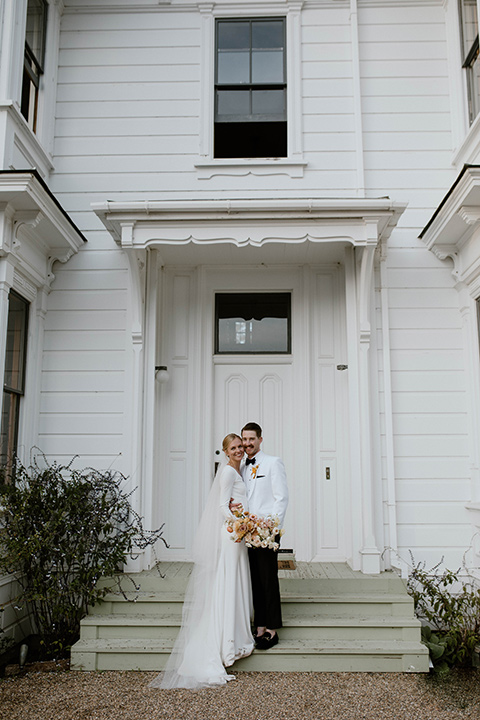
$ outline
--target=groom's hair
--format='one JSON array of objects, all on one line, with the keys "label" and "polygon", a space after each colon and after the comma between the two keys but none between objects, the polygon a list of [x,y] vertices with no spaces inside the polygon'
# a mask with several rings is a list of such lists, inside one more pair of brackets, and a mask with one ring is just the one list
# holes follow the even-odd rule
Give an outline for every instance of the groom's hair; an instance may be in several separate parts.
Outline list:
[{"label": "groom's hair", "polygon": [[242,429],[242,435],[244,431],[254,431],[256,434],[258,438],[262,437],[262,429],[259,424],[252,422],[248,422]]}]

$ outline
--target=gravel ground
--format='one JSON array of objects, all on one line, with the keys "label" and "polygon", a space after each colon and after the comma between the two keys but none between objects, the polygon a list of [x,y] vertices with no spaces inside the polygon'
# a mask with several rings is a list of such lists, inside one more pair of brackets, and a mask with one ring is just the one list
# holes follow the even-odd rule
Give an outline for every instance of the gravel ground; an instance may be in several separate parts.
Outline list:
[{"label": "gravel ground", "polygon": [[425,675],[366,673],[238,673],[236,680],[221,688],[196,691],[150,689],[147,684],[156,674],[143,672],[104,672],[88,673],[61,671],[42,672],[30,670],[25,675],[0,679],[0,719],[8,720],[224,720],[342,720],[459,720],[480,718],[480,675],[474,671],[451,673],[444,681]]}]

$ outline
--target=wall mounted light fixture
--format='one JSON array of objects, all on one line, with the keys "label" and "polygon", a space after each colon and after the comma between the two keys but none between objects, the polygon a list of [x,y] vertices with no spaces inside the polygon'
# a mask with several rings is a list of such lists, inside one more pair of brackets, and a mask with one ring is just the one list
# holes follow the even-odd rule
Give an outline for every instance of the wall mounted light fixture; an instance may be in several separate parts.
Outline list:
[{"label": "wall mounted light fixture", "polygon": [[169,375],[167,366],[155,366],[155,377],[156,381],[160,384],[166,384],[169,380]]}]

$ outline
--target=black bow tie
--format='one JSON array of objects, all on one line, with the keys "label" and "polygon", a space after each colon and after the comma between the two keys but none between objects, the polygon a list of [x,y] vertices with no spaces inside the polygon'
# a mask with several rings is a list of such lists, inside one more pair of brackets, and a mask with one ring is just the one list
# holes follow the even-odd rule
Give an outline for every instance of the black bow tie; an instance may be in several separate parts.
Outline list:
[{"label": "black bow tie", "polygon": [[247,458],[246,461],[246,466],[248,466],[250,464],[254,464],[256,460],[255,456],[254,458]]}]

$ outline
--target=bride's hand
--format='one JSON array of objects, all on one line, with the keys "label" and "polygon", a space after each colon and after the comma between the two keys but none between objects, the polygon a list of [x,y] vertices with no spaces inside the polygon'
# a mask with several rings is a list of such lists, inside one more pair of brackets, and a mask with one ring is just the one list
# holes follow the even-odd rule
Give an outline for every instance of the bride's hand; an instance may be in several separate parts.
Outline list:
[{"label": "bride's hand", "polygon": [[234,501],[234,498],[230,498],[229,506],[230,512],[234,513],[235,512],[243,512],[243,505]]}]

